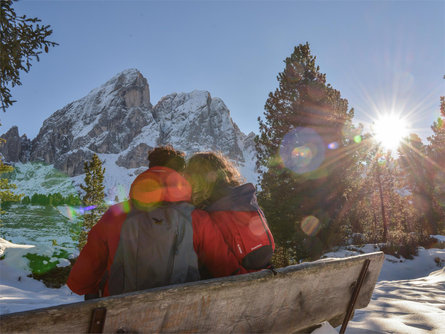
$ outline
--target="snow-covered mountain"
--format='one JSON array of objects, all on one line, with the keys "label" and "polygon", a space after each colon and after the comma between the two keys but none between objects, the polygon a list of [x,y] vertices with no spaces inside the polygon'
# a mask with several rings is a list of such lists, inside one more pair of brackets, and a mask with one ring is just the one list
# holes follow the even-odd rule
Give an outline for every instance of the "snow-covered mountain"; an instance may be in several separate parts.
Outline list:
[{"label": "snow-covered mountain", "polygon": [[106,186],[108,190],[122,185],[126,189],[134,177],[148,165],[147,156],[148,150],[158,145],[169,144],[189,155],[195,152],[211,150],[220,151],[236,163],[244,177],[251,182],[256,182],[255,161],[254,134],[245,135],[231,119],[230,112],[222,100],[218,98],[212,98],[209,92],[196,90],[189,93],[173,93],[162,98],[154,107],[151,103],[149,85],[146,78],[137,69],[128,69],[118,74],[101,86],[93,90],[86,96],[69,104],[57,111],[44,121],[38,135],[32,141],[25,136],[20,136],[16,126],[1,136],[8,141],[0,148],[0,152],[8,162],[41,162],[51,165],[78,181],[83,171],[84,161],[89,160],[95,152],[105,162],[106,172]]}]

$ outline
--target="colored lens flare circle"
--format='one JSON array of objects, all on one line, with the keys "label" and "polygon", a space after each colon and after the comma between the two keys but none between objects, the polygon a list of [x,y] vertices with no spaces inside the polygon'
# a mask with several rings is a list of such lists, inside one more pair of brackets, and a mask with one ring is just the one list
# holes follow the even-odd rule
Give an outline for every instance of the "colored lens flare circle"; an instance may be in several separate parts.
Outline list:
[{"label": "colored lens flare circle", "polygon": [[71,220],[75,218],[78,214],[76,210],[72,207],[67,205],[62,206],[64,207],[57,207],[58,210],[60,214],[67,218]]},{"label": "colored lens flare circle", "polygon": [[280,155],[285,166],[287,168],[299,174],[310,172],[315,170],[320,166],[324,159],[325,155],[325,144],[317,132],[310,128],[297,127],[286,134],[283,138],[280,148]]},{"label": "colored lens flare circle", "polygon": [[260,217],[258,216],[254,216],[249,219],[249,223],[248,224],[250,232],[255,236],[261,236],[265,234],[265,230],[262,222]]},{"label": "colored lens flare circle", "polygon": [[319,219],[316,217],[311,215],[306,217],[302,220],[300,225],[302,230],[305,234],[309,236],[313,236],[317,235],[321,228],[321,224]]}]

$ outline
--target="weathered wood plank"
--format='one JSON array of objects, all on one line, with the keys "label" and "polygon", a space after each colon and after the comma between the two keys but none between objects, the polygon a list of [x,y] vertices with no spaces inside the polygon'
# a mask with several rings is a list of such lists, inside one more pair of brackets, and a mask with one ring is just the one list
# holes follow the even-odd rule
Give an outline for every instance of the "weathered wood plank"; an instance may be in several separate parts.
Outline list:
[{"label": "weathered wood plank", "polygon": [[253,332],[276,332],[285,333],[300,332],[326,320],[334,326],[340,325],[346,312],[348,303],[352,294],[354,283],[358,278],[365,259],[371,259],[368,271],[356,304],[356,308],[365,308],[369,302],[384,260],[382,251],[343,259],[334,259],[302,264],[279,269],[276,277],[272,272],[267,270],[251,274],[215,279],[159,288],[83,302],[0,316],[1,332],[34,333],[40,332],[55,333],[84,333],[88,331],[92,312],[96,307],[103,307],[107,309],[104,332],[114,333],[119,329],[125,329],[132,332],[164,333]]}]

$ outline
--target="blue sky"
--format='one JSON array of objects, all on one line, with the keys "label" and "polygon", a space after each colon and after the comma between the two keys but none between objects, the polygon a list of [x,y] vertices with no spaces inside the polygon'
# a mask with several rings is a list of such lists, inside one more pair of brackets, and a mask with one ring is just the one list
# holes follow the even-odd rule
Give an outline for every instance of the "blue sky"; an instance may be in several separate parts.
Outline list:
[{"label": "blue sky", "polygon": [[39,18],[53,28],[52,40],[61,44],[42,55],[40,63],[34,62],[30,72],[21,75],[23,85],[12,89],[13,96],[18,102],[0,115],[2,125],[0,133],[4,133],[13,125],[18,125],[20,134],[26,133],[31,139],[36,136],[44,120],[57,110],[69,103],[80,98],[124,69],[137,68],[148,79],[153,106],[162,96],[175,92],[187,92],[197,89],[209,91],[213,97],[221,97],[231,111],[232,118],[244,132],[258,131],[257,117],[262,115],[268,94],[277,87],[276,75],[284,69],[283,60],[292,53],[294,46],[308,41],[322,72],[327,74],[327,79],[349,102],[356,112],[355,120],[368,123],[380,112],[393,109],[408,116],[414,130],[424,139],[431,133],[429,127],[439,114],[439,96],[445,93],[445,1],[162,1],[21,1],[14,4],[17,13]]}]

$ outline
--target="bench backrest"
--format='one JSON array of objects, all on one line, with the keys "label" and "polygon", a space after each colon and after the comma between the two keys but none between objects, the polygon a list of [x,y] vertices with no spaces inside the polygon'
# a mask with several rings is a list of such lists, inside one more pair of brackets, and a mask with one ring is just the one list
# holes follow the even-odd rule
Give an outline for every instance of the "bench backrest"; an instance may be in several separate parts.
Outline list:
[{"label": "bench backrest", "polygon": [[117,333],[119,329],[129,332],[212,332],[270,332],[291,333],[304,331],[323,321],[328,321],[334,326],[338,326],[344,318],[355,286],[365,261],[369,259],[369,267],[354,308],[365,308],[370,300],[385,257],[381,251],[342,259],[331,259],[296,265],[278,269],[276,275],[270,270],[249,274],[189,283],[153,289],[71,304],[5,315],[0,317],[1,332],[36,332],[57,333],[88,332],[93,311],[98,308],[106,308],[106,314],[103,325],[103,332]]}]

